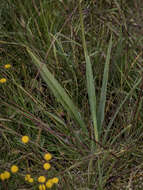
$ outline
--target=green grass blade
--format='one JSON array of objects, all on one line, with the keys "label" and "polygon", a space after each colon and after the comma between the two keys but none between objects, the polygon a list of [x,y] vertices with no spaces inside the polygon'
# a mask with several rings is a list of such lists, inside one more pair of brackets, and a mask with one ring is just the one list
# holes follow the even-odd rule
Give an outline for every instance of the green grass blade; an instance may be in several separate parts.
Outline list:
[{"label": "green grass blade", "polygon": [[122,130],[121,129],[121,133],[120,131],[119,134],[115,136],[112,140],[110,144],[111,147],[119,137],[131,128],[132,125],[130,124]]},{"label": "green grass blade", "polygon": [[105,143],[109,132],[112,125],[115,119],[122,107],[126,101],[137,87],[140,83],[142,79],[143,78],[139,78],[137,81],[136,83],[135,81],[135,84],[130,91],[126,96],[117,109],[114,115],[110,121],[107,127],[107,128],[106,132],[104,136],[103,143]]},{"label": "green grass blade", "polygon": [[86,72],[87,88],[89,101],[91,114],[92,119],[93,123],[94,131],[94,135],[97,142],[98,140],[98,130],[97,126],[96,111],[96,99],[95,90],[93,74],[92,69],[90,58],[88,54],[87,48],[86,45],[85,35],[83,19],[81,4],[80,0],[79,2],[79,8],[80,16],[80,20],[82,35],[82,40],[84,51],[85,58],[86,62]]},{"label": "green grass blade", "polygon": [[64,89],[48,69],[45,64],[41,62],[35,54],[27,47],[27,51],[31,57],[34,63],[37,67],[41,75],[41,76],[44,80],[57,99],[63,106],[73,119],[75,119],[75,120],[84,131],[85,132],[87,132],[87,130],[84,122],[77,108],[69,97],[65,90]]},{"label": "green grass blade", "polygon": [[44,113],[49,117],[53,119],[60,124],[65,127],[67,127],[67,126],[64,121],[63,122],[60,118],[53,114],[49,112],[45,111]]},{"label": "green grass blade", "polygon": [[108,79],[109,67],[110,59],[112,44],[112,34],[109,42],[109,44],[107,54],[106,60],[105,64],[103,77],[102,84],[101,93],[100,98],[99,105],[97,113],[97,117],[98,129],[100,133],[101,131],[101,129],[104,119],[105,106],[106,100],[107,87]]},{"label": "green grass blade", "polygon": [[88,95],[90,107],[91,114],[93,122],[94,130],[95,138],[97,142],[98,140],[98,130],[97,126],[96,111],[96,100],[95,89],[93,75],[92,68],[89,56],[87,55],[85,56],[86,60],[86,73],[87,85]]}]

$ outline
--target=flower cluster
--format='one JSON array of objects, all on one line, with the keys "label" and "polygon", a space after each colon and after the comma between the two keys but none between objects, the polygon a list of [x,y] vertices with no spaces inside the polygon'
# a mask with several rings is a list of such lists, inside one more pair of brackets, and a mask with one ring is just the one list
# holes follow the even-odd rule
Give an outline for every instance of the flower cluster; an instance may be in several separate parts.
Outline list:
[{"label": "flower cluster", "polygon": [[18,172],[19,169],[18,166],[14,165],[12,165],[10,171],[11,169],[11,173],[9,171],[5,171],[2,173],[0,173],[0,179],[3,181],[8,179],[12,176],[11,175],[12,172],[13,174]]},{"label": "flower cluster", "polygon": [[30,174],[26,174],[25,179],[25,181],[29,181],[27,182],[32,183],[34,182],[34,180],[31,176]]},{"label": "flower cluster", "polygon": [[39,190],[46,190],[46,187],[48,189],[52,188],[53,185],[58,183],[59,179],[56,177],[50,179],[46,181],[46,180],[45,176],[41,176],[38,178],[38,182],[42,183],[39,185]]},{"label": "flower cluster", "polygon": [[[59,180],[57,177],[52,178],[47,180],[45,176],[39,176],[36,181],[34,179],[30,174],[26,174],[25,177],[25,181],[29,183],[33,183],[37,181],[39,183],[40,183],[38,187],[39,189],[40,190],[44,190],[52,188],[54,184],[57,184]],[[19,170],[18,166],[16,165],[12,165],[10,169],[10,171],[5,171],[2,173],[0,173],[0,179],[3,181],[8,180],[11,176],[11,174],[14,174],[18,172]],[[48,162],[52,159],[52,155],[50,153],[46,153],[43,157],[45,161],[43,165],[43,167],[45,170],[49,170],[51,168],[51,164]],[[27,136],[22,136],[21,141],[21,142],[25,144],[29,142],[29,137]]]},{"label": "flower cluster", "polygon": [[0,179],[3,181],[10,178],[11,174],[9,173],[11,172],[5,171],[4,172],[0,174]]},{"label": "flower cluster", "polygon": [[[33,183],[37,181],[39,183],[38,186],[39,190],[44,190],[52,188],[55,183],[56,185],[59,181],[59,178],[58,177],[54,177],[50,179],[46,179],[46,177],[44,176],[39,176],[35,181],[33,177],[32,178],[30,173],[26,174],[24,180],[25,178],[25,181],[29,183]],[[3,181],[8,180],[11,176],[12,175],[18,172],[19,171],[19,167],[16,165],[12,165],[9,171],[5,171],[1,173],[0,174],[0,180]],[[46,153],[43,157],[45,161],[43,165],[44,170],[49,170],[51,168],[51,164],[48,162],[52,159],[52,155],[50,153]],[[21,141],[23,144],[27,144],[29,141],[30,140],[28,136],[22,136]],[[5,78],[0,78],[0,83],[6,83],[7,79]],[[5,64],[4,67],[6,69],[8,69],[12,67],[10,64]]]},{"label": "flower cluster", "polygon": [[[46,187],[48,189],[52,188],[53,185],[58,183],[59,179],[56,177],[46,180],[46,177],[44,176],[39,176],[38,178],[38,182],[42,184],[39,185],[39,190],[46,190]],[[46,170],[49,170],[51,167],[50,163],[47,161],[50,161],[52,159],[52,155],[50,153],[46,153],[44,156],[44,158],[46,162],[46,163],[43,164],[43,168]]]},{"label": "flower cluster", "polygon": [[[7,79],[5,78],[0,78],[0,83],[6,83]],[[7,69],[11,68],[11,65],[10,64],[6,64],[5,63],[4,68]]]},{"label": "flower cluster", "polygon": [[[37,180],[40,184],[39,186],[39,190],[46,190],[46,188],[52,188],[53,185],[58,183],[59,179],[56,177],[52,178],[48,180],[47,181],[45,176],[39,176],[37,179]],[[46,153],[44,156],[44,160],[47,161],[43,164],[43,168],[46,170],[49,170],[51,168],[51,164],[48,162],[52,159],[52,155],[50,153]],[[25,181],[30,182],[28,183],[32,183],[34,182],[34,178],[32,178],[30,174],[26,174],[25,177]],[[23,144],[24,143],[25,144],[29,142],[29,137],[27,136],[22,136],[21,140]]]}]

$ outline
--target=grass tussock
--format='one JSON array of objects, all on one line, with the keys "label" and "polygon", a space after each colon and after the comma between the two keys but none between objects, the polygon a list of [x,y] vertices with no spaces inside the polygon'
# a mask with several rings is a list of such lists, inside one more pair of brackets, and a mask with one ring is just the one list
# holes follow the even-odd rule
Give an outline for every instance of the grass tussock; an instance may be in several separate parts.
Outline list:
[{"label": "grass tussock", "polygon": [[26,189],[43,190],[48,189],[67,190],[107,190],[142,189],[143,161],[142,141],[143,129],[143,116],[142,112],[143,100],[142,94],[143,88],[142,32],[143,16],[142,12],[143,4],[141,0],[137,1],[101,1],[65,1],[43,0],[19,1],[1,0],[0,15],[0,110],[0,145],[1,149],[0,156],[0,185],[4,190],[11,189],[15,190]]}]

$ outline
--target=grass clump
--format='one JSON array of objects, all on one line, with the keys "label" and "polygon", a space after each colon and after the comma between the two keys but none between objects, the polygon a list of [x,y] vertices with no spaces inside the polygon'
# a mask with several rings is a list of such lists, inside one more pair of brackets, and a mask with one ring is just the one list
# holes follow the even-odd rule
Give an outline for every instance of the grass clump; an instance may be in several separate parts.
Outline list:
[{"label": "grass clump", "polygon": [[[0,161],[1,184],[3,189],[34,189],[44,190],[49,188],[56,189],[91,189],[138,189],[142,187],[139,181],[142,171],[142,117],[142,92],[143,88],[142,67],[142,47],[141,25],[143,16],[141,11],[142,1],[135,2],[111,1],[54,1],[36,0],[22,2],[5,0],[0,10],[0,21],[6,19],[0,25],[0,56],[1,60],[0,71],[0,130],[1,134],[0,143],[1,148]],[[15,167],[10,171],[11,166]]]}]

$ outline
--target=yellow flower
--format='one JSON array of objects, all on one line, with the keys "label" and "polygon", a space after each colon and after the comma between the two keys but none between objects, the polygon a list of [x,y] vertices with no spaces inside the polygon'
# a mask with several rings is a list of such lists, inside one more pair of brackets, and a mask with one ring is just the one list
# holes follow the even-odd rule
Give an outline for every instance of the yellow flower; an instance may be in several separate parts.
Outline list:
[{"label": "yellow flower", "polygon": [[7,69],[11,67],[11,65],[9,64],[7,64],[3,66],[5,67],[3,68]]},{"label": "yellow flower", "polygon": [[17,173],[19,169],[18,166],[14,165],[11,167],[11,172],[13,173]]},{"label": "yellow flower", "polygon": [[56,184],[60,181],[59,180],[57,177],[53,177],[55,178],[52,178],[52,182]]},{"label": "yellow flower", "polygon": [[47,170],[51,168],[51,165],[49,163],[45,163],[43,166],[44,169]]},{"label": "yellow flower", "polygon": [[29,141],[29,137],[27,136],[22,136],[22,139],[21,139],[23,143],[28,143]]},{"label": "yellow flower", "polygon": [[26,174],[25,179],[25,181],[29,181],[27,182],[32,183],[34,182],[34,179],[30,177],[32,176],[30,174]]},{"label": "yellow flower", "polygon": [[30,174],[26,174],[25,179],[25,181],[28,181],[31,177],[31,175]]},{"label": "yellow flower", "polygon": [[40,184],[39,186],[39,190],[46,190],[46,186],[44,184]]},{"label": "yellow flower", "polygon": [[45,176],[41,176],[38,178],[38,182],[41,183],[45,183],[46,179]]},{"label": "yellow flower", "polygon": [[10,172],[6,171],[0,174],[0,178],[3,182],[5,179],[9,179],[10,177]]},{"label": "yellow flower", "polygon": [[5,180],[5,176],[4,173],[2,173],[0,174],[0,178],[3,182]]},{"label": "yellow flower", "polygon": [[6,82],[6,78],[1,78],[0,81],[0,83],[5,83]]},{"label": "yellow flower", "polygon": [[34,179],[33,178],[29,178],[28,182],[31,183],[35,182],[34,181]]},{"label": "yellow flower", "polygon": [[50,153],[46,153],[44,156],[44,159],[47,161],[51,160],[52,156]]},{"label": "yellow flower", "polygon": [[9,179],[10,177],[10,172],[6,171],[2,174],[4,174],[5,179]]},{"label": "yellow flower", "polygon": [[52,179],[49,179],[46,183],[46,187],[49,188],[51,188],[53,186],[53,182]]}]

